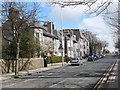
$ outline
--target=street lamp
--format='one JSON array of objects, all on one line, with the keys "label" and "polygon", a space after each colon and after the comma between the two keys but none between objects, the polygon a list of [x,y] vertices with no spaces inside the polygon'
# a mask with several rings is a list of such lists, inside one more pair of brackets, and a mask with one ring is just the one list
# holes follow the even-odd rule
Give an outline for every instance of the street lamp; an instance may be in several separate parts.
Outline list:
[{"label": "street lamp", "polygon": [[63,58],[63,50],[62,43],[60,43],[59,49],[58,47],[60,54],[61,52],[62,60],[62,67],[63,65],[63,61],[64,63]]},{"label": "street lamp", "polygon": [[63,43],[64,45],[63,39],[64,41],[63,34],[63,27],[62,29],[63,24],[62,26],[63,22],[62,12],[62,8],[64,8],[64,6],[61,6],[61,25],[62,37],[62,50],[61,48],[62,52],[62,67],[64,64],[64,50],[63,45],[64,47]]},{"label": "street lamp", "polygon": [[[63,35],[63,31],[62,26],[63,22],[62,11],[62,7],[63,9],[66,5],[65,6],[63,2],[54,2],[54,1],[51,3],[60,5],[61,9],[61,17],[60,15],[61,21],[61,26],[62,36],[62,40],[61,44],[63,48],[64,47],[63,43],[64,44],[63,40],[64,41]],[[64,63],[64,48],[58,50],[63,51],[61,52],[62,54],[62,67]]]}]

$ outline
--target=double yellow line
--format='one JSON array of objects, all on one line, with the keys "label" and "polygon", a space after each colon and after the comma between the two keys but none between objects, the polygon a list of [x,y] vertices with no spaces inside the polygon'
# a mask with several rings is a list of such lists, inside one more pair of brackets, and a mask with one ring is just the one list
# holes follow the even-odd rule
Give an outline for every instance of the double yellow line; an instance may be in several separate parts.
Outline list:
[{"label": "double yellow line", "polygon": [[110,73],[113,69],[116,63],[115,61],[115,63],[111,65],[108,69],[103,75],[103,76],[94,87],[93,90],[99,90],[104,83],[107,79],[110,74]]}]

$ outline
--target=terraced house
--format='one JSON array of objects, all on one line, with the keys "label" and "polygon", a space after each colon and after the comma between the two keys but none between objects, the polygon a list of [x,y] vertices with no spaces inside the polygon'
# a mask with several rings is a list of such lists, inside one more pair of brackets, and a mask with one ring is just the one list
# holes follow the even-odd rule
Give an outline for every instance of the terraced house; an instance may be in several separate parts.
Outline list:
[{"label": "terraced house", "polygon": [[[52,53],[52,55],[57,56],[62,56],[62,54],[60,50],[59,49],[62,44],[63,50],[64,48],[63,56],[68,55],[66,56],[73,57],[84,57],[89,54],[89,42],[80,31],[79,29],[66,29],[62,30],[58,31],[60,30],[55,30],[54,27],[54,23],[52,22],[44,22],[43,26],[42,24],[41,26],[38,21],[35,21],[35,22],[31,28],[31,31],[33,31],[33,35],[36,39],[40,41],[42,43],[40,43],[42,48],[43,53],[46,53],[48,56]],[[39,55],[36,55],[36,58],[40,58],[41,56],[41,54]],[[63,42],[62,39],[62,31],[63,33]],[[41,50],[40,53],[41,53],[42,53]]]},{"label": "terraced house", "polygon": [[63,31],[64,35],[65,35],[67,40],[65,41],[67,41],[65,47],[65,54],[69,56],[70,57],[77,57],[81,58],[87,56],[85,55],[89,55],[89,42],[80,31],[80,29],[65,29],[60,31]]},{"label": "terraced house", "polygon": [[33,30],[34,31],[34,35],[41,43],[41,45],[43,53],[49,56],[50,56],[50,54],[54,55],[59,56],[61,55],[59,51],[60,39],[61,41],[61,36],[60,32],[54,29],[54,26],[53,22],[49,22],[48,20],[48,22],[44,22],[43,25],[41,25],[37,22],[35,22]]},{"label": "terraced house", "polygon": [[[39,52],[35,53],[35,57],[34,55],[33,58],[42,58],[40,57],[44,55],[43,54],[47,55],[48,56],[52,55],[57,56],[63,56],[76,57],[80,57],[80,58],[84,57],[89,54],[89,42],[81,32],[79,29],[67,29],[59,30],[55,29],[54,23],[49,21],[42,22],[44,23],[42,24],[41,24],[35,19],[33,23],[31,25],[28,30],[32,32],[32,37],[33,35],[35,40],[41,42],[39,43],[41,48]],[[19,11],[15,9],[11,9],[14,10],[14,11],[8,15],[13,16],[13,15],[19,20],[21,20],[19,16]],[[3,38],[2,43],[3,41],[3,48],[6,48],[10,43],[11,42],[7,41]],[[8,40],[12,40],[12,38],[8,33],[7,36]],[[5,29],[5,25],[6,23],[9,24],[9,20],[3,24],[3,29]],[[4,52],[3,53],[4,57],[8,57]],[[27,23],[23,24],[26,25],[27,25]],[[14,13],[15,10],[15,12],[17,12],[18,13]],[[61,48],[62,50],[62,51],[60,50]],[[5,31],[4,33],[6,33]]]}]

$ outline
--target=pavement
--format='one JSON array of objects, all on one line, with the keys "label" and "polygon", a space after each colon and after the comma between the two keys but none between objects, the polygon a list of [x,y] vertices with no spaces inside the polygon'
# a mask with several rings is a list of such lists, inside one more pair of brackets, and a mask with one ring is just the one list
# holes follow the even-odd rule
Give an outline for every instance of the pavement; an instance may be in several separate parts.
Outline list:
[{"label": "pavement", "polygon": [[120,90],[120,56],[117,58],[119,59],[118,64],[118,90]]},{"label": "pavement", "polygon": [[112,88],[116,90],[120,90],[120,56],[115,56],[113,57],[118,57],[117,60],[116,64],[115,65],[110,73],[109,77],[106,83],[106,86],[109,88],[105,90],[108,90]]},{"label": "pavement", "polygon": [[[40,68],[32,70],[28,70],[27,72],[27,70],[21,71],[20,70],[18,74],[22,75],[26,75],[36,73],[38,73],[50,70],[58,68],[69,65],[71,64],[69,63],[64,62],[63,65],[61,61],[60,63],[57,63],[47,64],[47,67]],[[6,73],[8,74],[4,74],[0,75],[0,80],[5,81],[3,80],[7,80],[13,78],[12,75],[14,75],[14,73]],[[83,61],[82,59],[83,63],[87,61],[87,59],[83,59]]]}]

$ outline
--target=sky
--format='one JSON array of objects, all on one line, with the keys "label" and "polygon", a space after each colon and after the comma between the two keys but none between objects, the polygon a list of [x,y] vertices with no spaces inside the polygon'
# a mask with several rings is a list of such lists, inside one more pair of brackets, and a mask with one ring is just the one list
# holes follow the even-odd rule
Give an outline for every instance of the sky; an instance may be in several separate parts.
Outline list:
[{"label": "sky", "polygon": [[[44,20],[48,20],[54,22],[56,30],[57,29],[61,29],[61,22],[62,24],[62,28],[65,29],[84,29],[90,31],[95,34],[96,34],[99,39],[105,41],[107,41],[109,44],[108,48],[111,52],[115,50],[114,46],[115,40],[114,27],[111,26],[106,23],[105,18],[100,14],[99,16],[95,16],[94,14],[90,14],[85,12],[87,8],[87,6],[80,6],[72,7],[74,6],[65,7],[61,9],[62,8],[58,5],[50,6],[48,4],[48,6],[44,4],[43,6],[42,4],[43,10],[43,15],[45,15],[48,17]],[[108,10],[113,11],[115,11],[117,9],[117,5],[116,0],[114,0],[112,4],[109,6]],[[100,3],[99,1],[98,4]],[[95,7],[94,5],[93,7]]]},{"label": "sky", "polygon": [[[68,6],[61,9],[62,8],[58,5],[52,5],[48,2],[52,1],[54,0],[18,0],[20,1],[29,2],[36,2],[41,3],[42,11],[40,14],[40,16],[44,16],[45,17],[40,20],[45,21],[50,21],[54,22],[55,26],[55,28],[59,30],[59,29],[63,28],[61,29],[84,29],[92,32],[92,33],[97,35],[97,36],[100,40],[104,40],[108,42],[109,44],[108,48],[110,51],[114,51],[114,47],[115,37],[113,30],[114,32],[114,27],[111,26],[106,23],[107,19],[102,16],[102,14],[101,14],[98,16],[96,16],[96,13],[92,14],[89,14],[86,10],[90,11],[88,7],[84,5],[85,6],[78,5],[80,6]],[[109,6],[108,10],[111,11],[116,11],[117,9],[117,0],[111,0],[114,2]],[[91,10],[95,10],[97,7],[98,6],[102,4],[100,3],[103,3],[108,0],[99,0],[93,5]],[[64,1],[79,1],[81,0],[62,0]],[[61,0],[55,0],[54,1],[63,1]],[[17,1],[15,0],[8,0],[11,1]],[[88,1],[90,0],[85,0]]]}]

